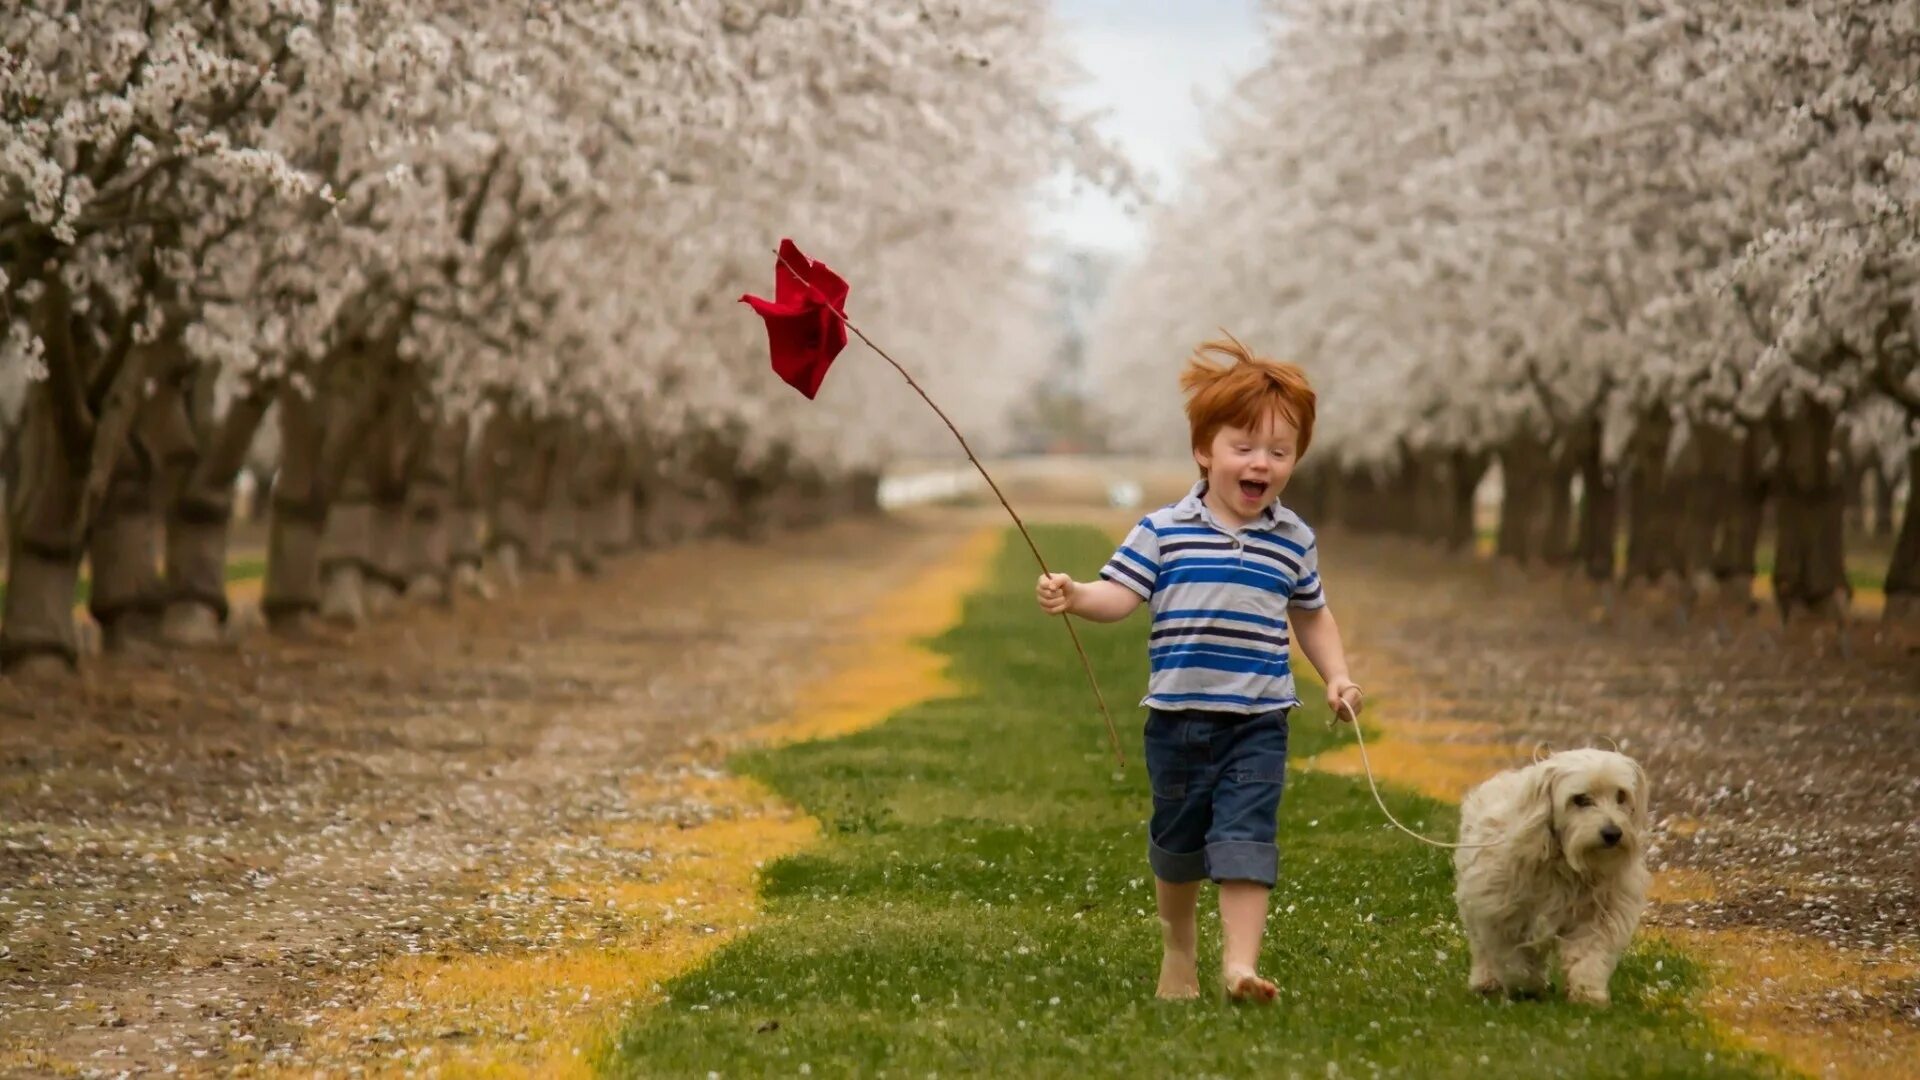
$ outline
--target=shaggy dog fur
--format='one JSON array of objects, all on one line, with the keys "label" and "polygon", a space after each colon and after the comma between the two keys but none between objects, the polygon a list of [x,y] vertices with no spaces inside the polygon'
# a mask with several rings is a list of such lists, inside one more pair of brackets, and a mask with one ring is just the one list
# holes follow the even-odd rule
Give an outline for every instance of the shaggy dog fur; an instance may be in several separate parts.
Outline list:
[{"label": "shaggy dog fur", "polygon": [[1469,844],[1497,841],[1493,846],[1455,850],[1456,900],[1471,950],[1470,988],[1479,992],[1534,996],[1548,990],[1548,955],[1557,947],[1569,1000],[1600,1006],[1607,1005],[1609,979],[1643,912],[1650,876],[1645,864],[1648,784],[1639,764],[1616,752],[1582,749],[1553,754],[1526,768],[1502,772],[1473,789],[1462,802],[1460,841]]}]

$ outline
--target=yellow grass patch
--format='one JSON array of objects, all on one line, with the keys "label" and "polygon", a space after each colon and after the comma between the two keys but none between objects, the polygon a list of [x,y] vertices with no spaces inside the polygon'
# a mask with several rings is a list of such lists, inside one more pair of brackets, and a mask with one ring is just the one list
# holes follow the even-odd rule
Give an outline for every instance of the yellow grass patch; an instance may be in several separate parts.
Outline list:
[{"label": "yellow grass patch", "polygon": [[1715,902],[1721,897],[1720,883],[1709,874],[1693,868],[1669,867],[1654,873],[1649,890],[1649,898],[1658,903]]},{"label": "yellow grass patch", "polygon": [[[1443,801],[1457,803],[1467,790],[1501,770],[1526,764],[1531,758],[1531,749],[1501,738],[1501,727],[1489,722],[1433,714],[1433,710],[1449,711],[1449,702],[1432,701],[1412,688],[1419,686],[1418,676],[1373,653],[1356,665],[1365,675],[1369,699],[1377,704],[1366,714],[1368,732],[1378,732],[1366,746],[1377,782],[1397,785]],[[1342,729],[1349,742],[1305,761],[1304,767],[1344,776],[1364,777],[1364,761],[1350,730]]]},{"label": "yellow grass patch", "polygon": [[918,642],[959,620],[963,598],[980,585],[999,543],[999,529],[984,529],[968,539],[958,554],[885,596],[846,640],[822,649],[817,666],[826,673],[800,691],[792,716],[702,750],[662,772],[633,781],[641,802],[671,809],[660,821],[609,826],[604,842],[645,855],[648,870],[637,877],[569,882],[546,890],[614,922],[612,936],[601,926],[538,953],[511,945],[494,954],[399,958],[384,964],[361,1005],[329,1011],[311,1034],[319,1049],[340,1051],[373,1040],[386,1069],[394,1073],[428,1067],[470,1076],[585,1076],[591,1059],[632,1009],[658,1000],[663,983],[695,967],[757,919],[759,869],[768,861],[800,851],[818,838],[819,824],[752,780],[711,770],[734,748],[841,736],[873,726],[905,707],[959,689],[946,678],[945,661]]},{"label": "yellow grass patch", "polygon": [[853,639],[823,648],[820,663],[836,673],[805,692],[796,713],[787,719],[744,732],[737,742],[756,745],[778,745],[837,737],[864,729],[909,706],[959,689],[945,678],[946,660],[918,643],[959,622],[965,597],[984,583],[986,568],[1001,543],[998,529],[982,529],[970,537],[955,560],[929,568],[918,581],[884,601],[864,619]]},{"label": "yellow grass patch", "polygon": [[1819,1077],[1874,1078],[1915,1075],[1920,1056],[1920,1031],[1896,1014],[1896,1003],[1920,975],[1920,966],[1910,958],[1891,960],[1843,950],[1787,932],[1750,929],[1701,930],[1665,928],[1653,932],[1704,962],[1711,983],[1701,1005],[1713,1024],[1732,1038],[1780,1058],[1797,1070]]}]

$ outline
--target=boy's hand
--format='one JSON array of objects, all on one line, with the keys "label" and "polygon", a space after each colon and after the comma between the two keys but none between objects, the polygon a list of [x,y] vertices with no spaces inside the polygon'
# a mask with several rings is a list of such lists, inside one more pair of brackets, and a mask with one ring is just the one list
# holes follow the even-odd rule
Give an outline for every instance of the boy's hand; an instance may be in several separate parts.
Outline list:
[{"label": "boy's hand", "polygon": [[1043,610],[1052,615],[1063,614],[1069,610],[1076,584],[1068,574],[1041,574],[1036,587],[1036,597]]},{"label": "boy's hand", "polygon": [[1330,681],[1327,685],[1327,703],[1336,720],[1356,721],[1364,704],[1363,694],[1359,686],[1349,678],[1342,677]]}]

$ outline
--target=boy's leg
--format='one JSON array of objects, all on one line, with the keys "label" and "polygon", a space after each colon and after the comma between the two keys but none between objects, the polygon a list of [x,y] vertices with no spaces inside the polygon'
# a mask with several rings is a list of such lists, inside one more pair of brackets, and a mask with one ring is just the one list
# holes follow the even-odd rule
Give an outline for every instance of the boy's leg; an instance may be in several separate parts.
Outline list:
[{"label": "boy's leg", "polygon": [[1155,877],[1157,911],[1163,937],[1163,960],[1156,994],[1159,998],[1184,999],[1198,997],[1196,912],[1200,882],[1170,882]]},{"label": "boy's leg", "polygon": [[1220,884],[1220,908],[1223,926],[1222,974],[1225,991],[1234,1000],[1271,1001],[1278,995],[1274,984],[1256,974],[1271,890],[1277,878],[1276,816],[1284,785],[1287,754],[1287,726],[1284,712],[1250,718],[1233,726],[1228,743],[1220,747],[1219,769],[1222,776],[1214,788],[1213,820],[1207,836],[1206,851],[1209,875]]},{"label": "boy's leg", "polygon": [[1228,996],[1237,1000],[1271,1000],[1277,996],[1276,985],[1256,974],[1268,908],[1270,887],[1263,883],[1251,881],[1222,881],[1220,885],[1220,907],[1223,929],[1223,982]]},{"label": "boy's leg", "polygon": [[1149,826],[1148,858],[1154,874],[1157,912],[1163,936],[1163,956],[1157,993],[1160,998],[1189,998],[1198,997],[1196,911],[1199,888],[1206,875],[1204,845],[1211,814],[1211,794],[1195,765],[1205,746],[1195,747],[1196,731],[1191,720],[1180,714],[1151,710],[1145,729],[1145,761],[1153,795],[1153,811]]}]

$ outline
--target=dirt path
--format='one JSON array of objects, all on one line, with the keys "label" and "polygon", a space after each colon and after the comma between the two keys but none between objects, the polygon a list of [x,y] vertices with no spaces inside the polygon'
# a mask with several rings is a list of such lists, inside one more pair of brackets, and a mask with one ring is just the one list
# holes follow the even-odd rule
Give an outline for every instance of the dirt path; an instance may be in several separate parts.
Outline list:
[{"label": "dirt path", "polygon": [[[1322,565],[1356,663],[1390,737],[1373,749],[1374,765],[1388,778],[1450,801],[1496,769],[1525,762],[1537,741],[1564,748],[1610,738],[1646,764],[1654,780],[1656,903],[1649,922],[1717,967],[1708,1006],[1729,1034],[1779,1054],[1810,1074],[1866,1077],[1920,1074],[1920,654],[1857,631],[1844,650],[1833,638],[1749,631],[1738,641],[1705,624],[1686,630],[1642,616],[1616,617],[1560,584],[1398,543],[1335,537],[1323,545]],[[1357,774],[1359,759],[1350,749],[1321,759],[1321,767]]]},{"label": "dirt path", "polygon": [[836,525],[760,547],[716,542],[627,558],[593,581],[538,581],[495,605],[406,611],[357,633],[305,644],[253,639],[241,650],[98,667],[83,688],[53,695],[0,681],[0,1075],[393,1068],[447,1061],[555,1069],[627,1002],[737,929],[751,905],[751,866],[809,837],[812,826],[712,768],[738,739],[826,733],[874,720],[939,686],[936,672],[881,647],[938,629],[968,585],[951,569],[979,559],[980,535],[948,518],[920,514]]}]

